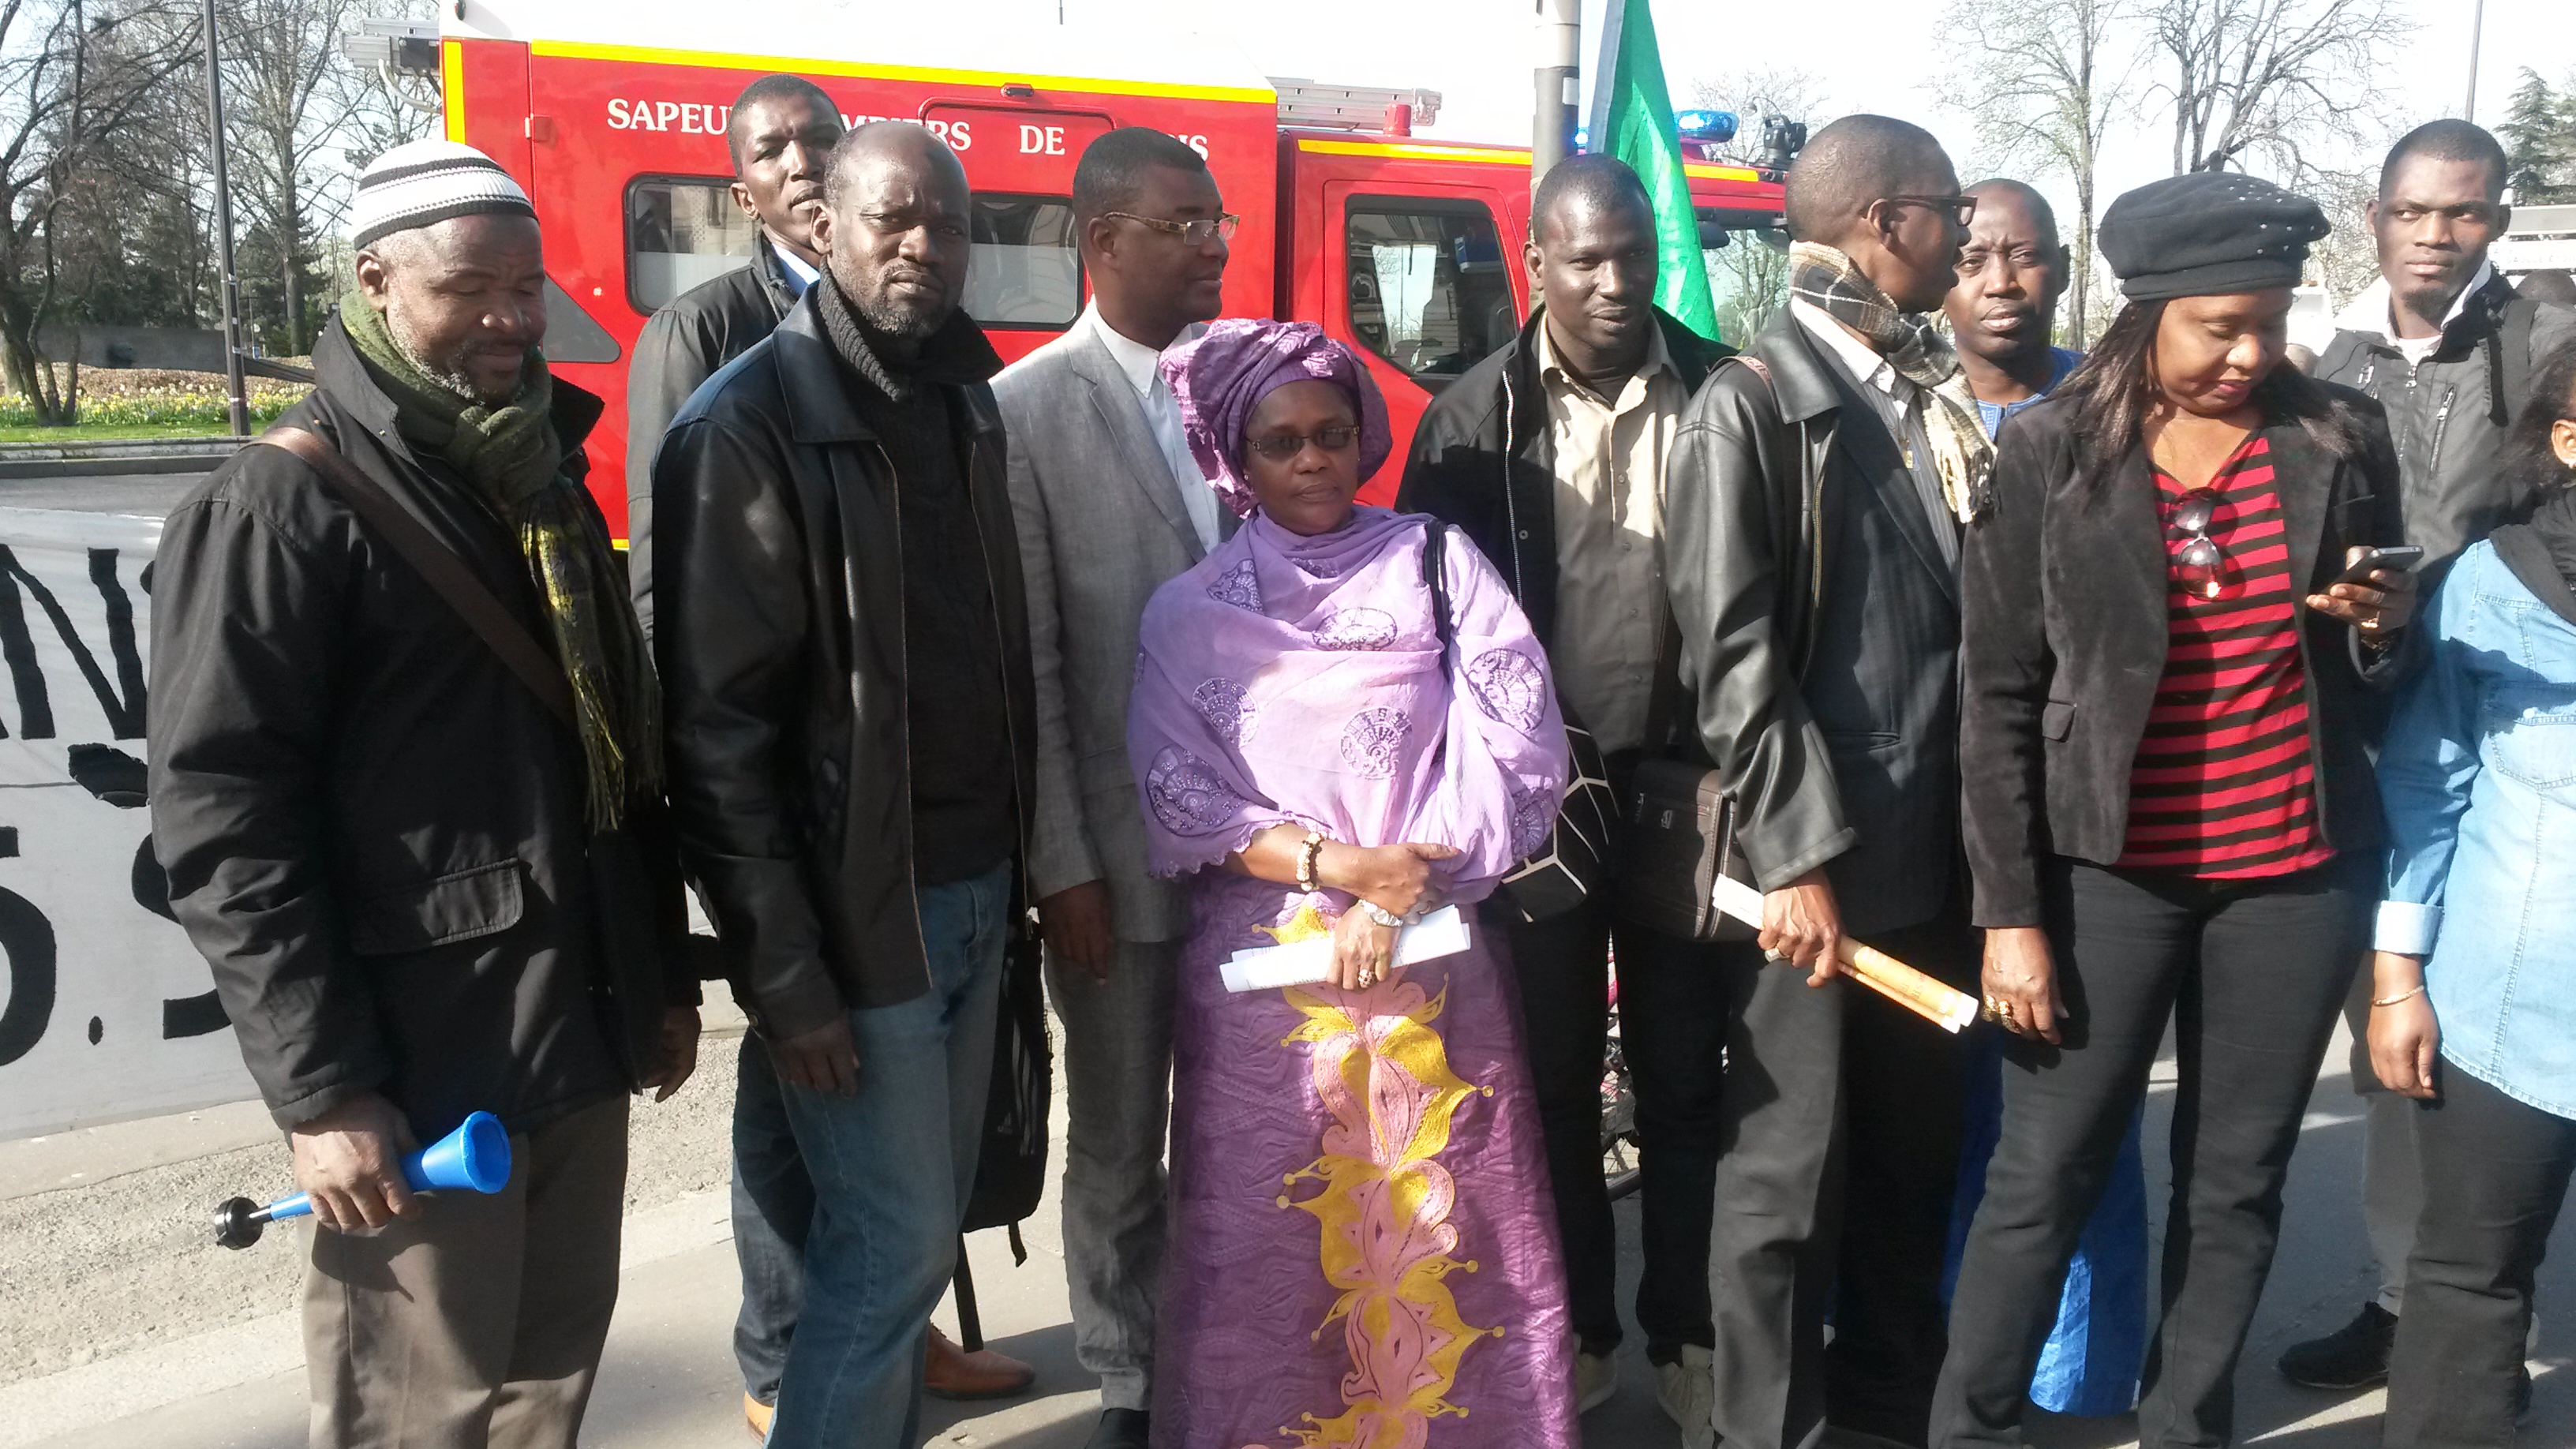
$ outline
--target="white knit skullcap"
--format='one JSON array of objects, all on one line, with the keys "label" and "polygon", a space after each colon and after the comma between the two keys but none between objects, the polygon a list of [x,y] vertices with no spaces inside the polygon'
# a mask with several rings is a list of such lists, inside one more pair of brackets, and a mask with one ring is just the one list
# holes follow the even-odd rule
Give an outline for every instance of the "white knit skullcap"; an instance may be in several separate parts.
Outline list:
[{"label": "white knit skullcap", "polygon": [[495,162],[474,147],[442,139],[424,139],[392,148],[369,164],[358,179],[353,208],[354,247],[361,250],[387,234],[431,225],[458,216],[487,213],[516,214],[534,218],[535,212],[524,190]]}]

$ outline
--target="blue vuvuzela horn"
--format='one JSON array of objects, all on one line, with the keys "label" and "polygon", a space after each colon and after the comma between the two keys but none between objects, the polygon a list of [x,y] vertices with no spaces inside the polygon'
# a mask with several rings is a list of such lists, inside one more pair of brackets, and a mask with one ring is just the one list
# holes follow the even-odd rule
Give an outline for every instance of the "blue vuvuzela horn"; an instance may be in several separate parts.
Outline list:
[{"label": "blue vuvuzela horn", "polygon": [[[406,1156],[400,1165],[407,1184],[418,1193],[465,1189],[484,1194],[498,1192],[509,1179],[512,1157],[508,1134],[495,1115],[476,1111],[445,1137]],[[258,1241],[266,1223],[309,1214],[313,1210],[308,1194],[299,1193],[262,1207],[236,1196],[215,1209],[216,1241],[223,1246],[240,1250]]]}]

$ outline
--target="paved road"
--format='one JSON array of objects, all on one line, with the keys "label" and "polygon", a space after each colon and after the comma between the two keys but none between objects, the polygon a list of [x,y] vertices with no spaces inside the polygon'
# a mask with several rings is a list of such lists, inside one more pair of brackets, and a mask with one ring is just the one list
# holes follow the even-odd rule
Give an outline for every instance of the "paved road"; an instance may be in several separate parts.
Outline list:
[{"label": "paved road", "polygon": [[[133,1170],[96,1181],[119,1164],[41,1143],[0,1147],[0,1449],[118,1443],[181,1449],[292,1449],[303,1442],[304,1397],[291,1316],[294,1248],[283,1240],[234,1256],[201,1245],[200,1213],[218,1195],[256,1187],[276,1166],[255,1118],[236,1113],[129,1126],[99,1153],[132,1159]],[[674,1449],[744,1443],[727,1339],[739,1295],[721,1192],[721,1123],[729,1101],[731,1041],[712,1039],[700,1079],[673,1105],[640,1111],[624,1287],[585,1441],[598,1449]],[[2268,1367],[2282,1345],[2340,1324],[2364,1294],[2363,1238],[2355,1201],[2361,1125],[2339,1069],[2322,1081],[2289,1186],[2288,1231],[2240,1375],[2240,1441],[2305,1449],[2376,1449],[2378,1395],[2333,1396],[2288,1387]],[[1029,1263],[1015,1268],[1001,1233],[978,1234],[971,1246],[988,1335],[1041,1370],[1035,1397],[1009,1406],[934,1405],[928,1427],[937,1449],[1079,1449],[1096,1401],[1073,1361],[1053,1201],[1028,1226]],[[1653,1404],[1650,1377],[1632,1333],[1619,1398],[1584,1420],[1586,1449],[1664,1449],[1678,1437]],[[2576,1446],[2576,1376],[2560,1372],[2571,1355],[2548,1334],[2534,1363],[2540,1380],[2525,1445]],[[2046,1449],[2114,1449],[2134,1443],[2134,1424],[2125,1419],[2045,1421],[2033,1436]],[[2576,1321],[2576,1259],[2563,1232],[2541,1292]],[[2170,1086],[2160,1086],[2149,1115],[2150,1174],[2162,1149]],[[187,1158],[182,1145],[194,1136],[229,1150]],[[1624,1243],[1634,1245],[1633,1204],[1622,1204]],[[90,1161],[91,1178],[67,1184],[74,1161]],[[89,1345],[112,1351],[72,1367]]]}]

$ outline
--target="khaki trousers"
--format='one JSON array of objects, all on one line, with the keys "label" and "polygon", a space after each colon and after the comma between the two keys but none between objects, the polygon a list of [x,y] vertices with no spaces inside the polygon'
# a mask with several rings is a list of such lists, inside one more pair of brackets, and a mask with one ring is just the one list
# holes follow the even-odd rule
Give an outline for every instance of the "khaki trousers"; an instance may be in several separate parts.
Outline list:
[{"label": "khaki trousers", "polygon": [[443,1192],[423,1199],[423,1213],[373,1232],[340,1233],[314,1228],[304,1298],[304,1331],[311,1405],[310,1444],[320,1449],[573,1449],[593,1383],[617,1292],[622,1203],[627,1163],[627,1099],[622,1095],[511,1137],[512,1175],[500,1193]]}]

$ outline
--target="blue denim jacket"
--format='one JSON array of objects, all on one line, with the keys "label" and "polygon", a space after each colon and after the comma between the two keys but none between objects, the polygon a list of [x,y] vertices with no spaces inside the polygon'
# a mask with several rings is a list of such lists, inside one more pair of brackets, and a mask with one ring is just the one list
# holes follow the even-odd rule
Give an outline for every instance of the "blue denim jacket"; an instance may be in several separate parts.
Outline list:
[{"label": "blue denim jacket", "polygon": [[2400,703],[2378,769],[2392,843],[2386,898],[2379,910],[2375,944],[2382,950],[2428,957],[2426,981],[2447,1063],[2534,1107],[2576,1119],[2576,629],[2531,593],[2486,541],[2463,553],[2432,603],[2431,660]]}]

